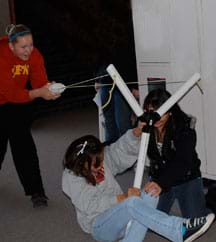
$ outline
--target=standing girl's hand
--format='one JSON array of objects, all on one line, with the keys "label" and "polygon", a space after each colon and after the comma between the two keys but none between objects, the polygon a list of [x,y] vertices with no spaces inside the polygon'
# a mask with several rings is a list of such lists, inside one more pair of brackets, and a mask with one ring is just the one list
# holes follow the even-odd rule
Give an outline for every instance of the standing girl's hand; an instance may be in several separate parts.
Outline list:
[{"label": "standing girl's hand", "polygon": [[34,89],[29,91],[29,95],[32,100],[34,100],[36,98],[40,97],[46,100],[54,100],[60,97],[61,95],[58,93],[54,93],[49,90],[49,85],[50,87],[51,83],[47,83],[47,84],[43,86],[40,88]]}]

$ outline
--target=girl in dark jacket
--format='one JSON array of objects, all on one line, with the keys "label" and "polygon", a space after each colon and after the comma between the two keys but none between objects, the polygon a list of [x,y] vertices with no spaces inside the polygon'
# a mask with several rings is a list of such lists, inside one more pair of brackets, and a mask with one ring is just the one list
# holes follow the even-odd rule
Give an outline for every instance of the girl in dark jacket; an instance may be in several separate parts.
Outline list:
[{"label": "girl in dark jacket", "polygon": [[[200,169],[200,161],[195,149],[196,145],[196,132],[194,128],[195,123],[193,118],[184,113],[180,108],[178,104],[175,104],[169,111],[162,116],[160,120],[155,123],[150,136],[148,151],[148,156],[150,160],[150,181],[145,186],[145,191],[152,193],[155,197],[160,195],[158,208],[168,214],[176,198],[177,200],[183,217],[192,217],[205,215],[209,212],[206,208]],[[171,96],[170,93],[164,90],[158,89],[150,92],[145,99],[144,104],[144,111],[155,111]]]}]

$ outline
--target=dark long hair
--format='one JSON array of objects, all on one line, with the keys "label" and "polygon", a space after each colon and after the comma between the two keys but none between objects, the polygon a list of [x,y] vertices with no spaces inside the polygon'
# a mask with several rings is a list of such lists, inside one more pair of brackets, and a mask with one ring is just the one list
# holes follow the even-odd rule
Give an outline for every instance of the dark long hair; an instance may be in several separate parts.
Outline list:
[{"label": "dark long hair", "polygon": [[92,135],[87,135],[73,141],[70,145],[67,150],[64,158],[63,167],[68,169],[72,171],[78,176],[84,177],[88,183],[91,183],[92,185],[96,185],[96,182],[94,177],[91,172],[92,160],[93,156],[96,157],[96,167],[100,165],[102,161],[101,159],[102,157],[104,146],[100,141],[99,139]]},{"label": "dark long hair", "polygon": [[[162,154],[159,153],[157,147],[155,135],[156,132],[151,132],[150,137],[148,149],[147,153],[150,159],[150,175],[153,177],[157,177],[161,170],[163,166],[163,160],[172,161],[173,153],[175,149],[175,142],[177,137],[178,137],[186,130],[190,127],[190,122],[191,118],[185,113],[181,110],[180,106],[176,103],[167,111],[172,114],[170,115],[165,127],[165,133],[162,150]],[[150,92],[145,99],[143,107],[146,111],[150,107],[156,110],[164,103],[170,98],[171,94],[165,90],[158,89]]]},{"label": "dark long hair", "polygon": [[[156,110],[166,102],[171,96],[171,95],[168,91],[161,89],[155,89],[157,90],[152,90],[146,97],[144,101],[143,108],[144,110],[148,110],[149,106]],[[172,114],[169,121],[172,121],[172,124],[173,128],[184,128],[185,124],[187,127],[190,122],[190,119],[187,114],[183,112],[178,104],[177,103],[173,105],[168,111],[169,112]]]}]

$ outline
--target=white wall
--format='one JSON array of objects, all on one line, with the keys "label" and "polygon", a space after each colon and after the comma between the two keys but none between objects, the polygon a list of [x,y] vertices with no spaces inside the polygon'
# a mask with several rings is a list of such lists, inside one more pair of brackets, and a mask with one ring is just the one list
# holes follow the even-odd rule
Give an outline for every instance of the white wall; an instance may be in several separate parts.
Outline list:
[{"label": "white wall", "polygon": [[197,117],[197,123],[196,127],[198,136],[197,149],[202,162],[201,169],[204,176],[216,179],[216,162],[214,158],[216,152],[214,146],[216,143],[216,134],[214,126],[216,121],[216,114],[214,105],[216,84],[214,80],[216,69],[216,26],[214,22],[216,18],[214,14],[216,7],[216,0],[132,0],[135,41],[137,62],[138,75],[142,103],[147,91],[147,77],[165,77],[167,82],[167,88],[172,94],[188,79],[196,72],[201,73],[202,80],[201,85],[204,91],[204,95],[202,95],[196,86],[181,100],[180,105],[184,111],[192,114]]},{"label": "white wall", "polygon": [[215,128],[216,120],[216,67],[216,27],[215,23],[216,19],[215,13],[216,7],[216,0],[202,0],[200,6],[201,10],[202,38],[202,72],[204,95],[204,109],[205,129],[205,133],[207,161],[206,172],[208,175],[216,177],[216,142],[216,126]]}]

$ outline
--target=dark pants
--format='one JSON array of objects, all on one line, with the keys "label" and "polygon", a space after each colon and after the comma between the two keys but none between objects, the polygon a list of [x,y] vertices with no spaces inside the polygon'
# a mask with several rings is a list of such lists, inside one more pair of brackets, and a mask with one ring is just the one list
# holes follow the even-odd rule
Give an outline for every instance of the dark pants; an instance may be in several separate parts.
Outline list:
[{"label": "dark pants", "polygon": [[190,218],[204,216],[211,212],[210,210],[206,208],[205,195],[204,195],[202,179],[201,178],[197,178],[193,180],[192,180],[180,185],[172,187],[170,191],[162,194],[159,199],[158,207],[157,208],[162,211],[166,213],[169,213],[173,204],[176,199],[177,201],[181,211],[182,216],[185,218]]},{"label": "dark pants", "polygon": [[[127,130],[132,128],[132,124],[131,120],[132,110],[123,96],[120,92],[120,91],[115,88],[112,94],[112,97],[109,104],[103,111],[104,118],[105,122],[105,140],[107,144],[112,143],[114,142],[124,134]],[[103,105],[108,101],[110,88],[105,86],[100,89],[101,98],[102,104]]]},{"label": "dark pants", "polygon": [[40,193],[44,194],[44,190],[40,173],[39,162],[35,145],[33,138],[31,134],[31,122],[28,104],[5,104],[0,106],[0,168],[1,168],[7,148],[8,141],[9,142],[11,149],[13,160],[20,180],[23,186],[26,195],[31,195],[35,193]]}]

